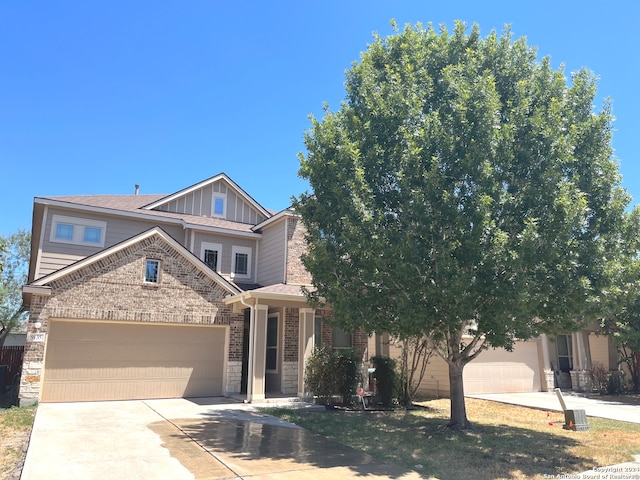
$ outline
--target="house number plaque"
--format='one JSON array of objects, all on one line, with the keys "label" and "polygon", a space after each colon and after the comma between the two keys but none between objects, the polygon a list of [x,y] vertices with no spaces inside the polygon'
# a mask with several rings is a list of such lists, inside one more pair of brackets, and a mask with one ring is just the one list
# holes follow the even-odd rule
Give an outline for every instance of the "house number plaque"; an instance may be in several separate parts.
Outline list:
[{"label": "house number plaque", "polygon": [[45,342],[46,335],[45,333],[35,332],[30,332],[28,335],[28,341],[36,343],[40,343]]}]

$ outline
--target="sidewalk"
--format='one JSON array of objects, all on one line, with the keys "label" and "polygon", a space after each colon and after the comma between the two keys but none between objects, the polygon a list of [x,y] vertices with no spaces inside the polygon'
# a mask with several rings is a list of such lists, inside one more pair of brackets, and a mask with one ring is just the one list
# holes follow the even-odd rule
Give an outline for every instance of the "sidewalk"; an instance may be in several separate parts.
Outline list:
[{"label": "sidewalk", "polygon": [[[584,409],[587,416],[596,417],[635,423],[640,423],[640,405],[630,405],[620,402],[600,400],[598,396],[589,396],[581,395],[570,392],[563,392],[563,397],[568,409]],[[469,397],[546,410],[562,412],[562,408],[555,392],[533,392],[529,393],[491,394],[468,395]]]}]

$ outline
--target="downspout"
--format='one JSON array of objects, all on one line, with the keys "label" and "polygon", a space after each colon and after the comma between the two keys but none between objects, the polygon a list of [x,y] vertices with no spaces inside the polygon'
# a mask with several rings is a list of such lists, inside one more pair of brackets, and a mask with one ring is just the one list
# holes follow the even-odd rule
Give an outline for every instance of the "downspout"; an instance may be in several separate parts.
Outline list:
[{"label": "downspout", "polygon": [[242,305],[250,309],[250,320],[249,343],[249,348],[247,366],[247,401],[251,402],[253,391],[253,363],[254,349],[255,319],[255,304],[253,305],[246,303],[242,295],[239,298]]}]

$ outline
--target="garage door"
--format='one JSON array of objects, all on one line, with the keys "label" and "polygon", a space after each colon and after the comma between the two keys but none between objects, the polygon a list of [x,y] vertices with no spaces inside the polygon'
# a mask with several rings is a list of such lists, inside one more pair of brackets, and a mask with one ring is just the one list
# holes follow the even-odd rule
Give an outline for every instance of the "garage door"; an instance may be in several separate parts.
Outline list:
[{"label": "garage door", "polygon": [[51,320],[46,350],[41,401],[50,402],[217,396],[222,395],[223,387],[225,327],[175,326],[151,324],[128,324]]},{"label": "garage door", "polygon": [[541,381],[537,342],[516,342],[513,352],[508,352],[502,349],[490,349],[481,353],[478,358],[467,365],[464,370],[464,384],[465,394],[504,393],[536,392],[541,390]]}]

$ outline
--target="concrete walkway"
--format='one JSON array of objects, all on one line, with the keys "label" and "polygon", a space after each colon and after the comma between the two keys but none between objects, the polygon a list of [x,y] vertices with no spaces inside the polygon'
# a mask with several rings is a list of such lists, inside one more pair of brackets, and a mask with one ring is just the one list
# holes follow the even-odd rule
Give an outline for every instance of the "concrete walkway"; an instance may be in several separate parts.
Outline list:
[{"label": "concrete walkway", "polygon": [[383,464],[357,450],[349,448],[274,417],[260,413],[254,407],[226,399],[213,398],[191,400],[181,399],[109,402],[49,403],[39,404],[21,479],[26,480],[61,479],[74,480],[169,479],[173,480],[255,479],[333,479],[366,476],[368,480],[389,478],[406,480],[423,478],[417,473],[394,465]]},{"label": "concrete walkway", "polygon": [[[562,393],[567,409],[584,409],[587,416],[597,417],[629,422],[640,423],[640,405],[629,405],[621,402],[600,400],[598,396],[589,396],[574,394],[567,391]],[[531,393],[491,394],[470,395],[468,397],[488,400],[552,411],[563,411],[555,392],[535,392]]]}]

